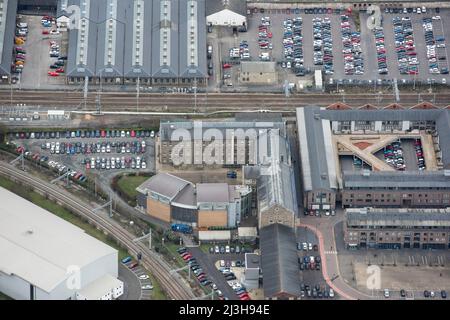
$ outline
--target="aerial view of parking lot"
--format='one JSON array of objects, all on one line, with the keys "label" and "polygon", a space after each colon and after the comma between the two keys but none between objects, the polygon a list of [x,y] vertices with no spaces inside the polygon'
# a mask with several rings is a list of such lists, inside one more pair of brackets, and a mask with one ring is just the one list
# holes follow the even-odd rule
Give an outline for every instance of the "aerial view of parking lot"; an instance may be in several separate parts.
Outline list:
[{"label": "aerial view of parking lot", "polygon": [[[238,315],[273,315],[280,300],[289,300],[288,306],[325,300],[339,305],[341,300],[408,300],[445,301],[450,287],[450,79],[449,71],[450,1],[405,1],[187,0],[0,0],[0,253],[6,259],[0,259],[0,300],[143,300],[150,305],[158,300],[171,300],[166,315],[212,317],[218,311]],[[210,300],[221,306],[240,306],[232,311],[215,310]]]}]

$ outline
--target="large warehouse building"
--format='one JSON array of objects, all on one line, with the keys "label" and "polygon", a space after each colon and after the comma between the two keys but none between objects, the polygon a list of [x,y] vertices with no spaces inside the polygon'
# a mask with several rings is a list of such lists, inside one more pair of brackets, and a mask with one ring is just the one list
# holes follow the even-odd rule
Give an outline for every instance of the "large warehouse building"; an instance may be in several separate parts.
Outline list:
[{"label": "large warehouse building", "polygon": [[0,187],[0,291],[14,299],[23,300],[61,300],[82,298],[83,299],[115,299],[123,293],[123,283],[117,279],[118,273],[118,251],[88,235],[81,229],[61,219],[41,208]]},{"label": "large warehouse building", "polygon": [[375,108],[352,110],[344,105],[334,105],[326,109],[315,107],[297,108],[297,123],[304,191],[304,206],[307,211],[333,211],[338,203],[343,207],[448,207],[450,203],[450,129],[450,110],[436,108],[428,104],[421,104],[408,111],[397,106],[391,106],[379,111]]},{"label": "large warehouse building", "polygon": [[13,61],[13,54],[14,40],[16,24],[17,4],[17,0],[0,0],[0,78],[1,76],[0,83],[9,83],[11,74],[11,65]]},{"label": "large warehouse building", "polygon": [[60,0],[58,4],[57,20],[64,21],[73,13],[68,11],[75,5],[80,7],[80,22],[77,28],[71,28],[69,32],[69,46],[67,72],[69,83],[84,82],[86,76],[89,82],[101,82],[113,84],[134,83],[161,85],[182,85],[205,84],[207,76],[206,55],[206,31],[205,0],[178,0],[174,1],[162,0]]}]

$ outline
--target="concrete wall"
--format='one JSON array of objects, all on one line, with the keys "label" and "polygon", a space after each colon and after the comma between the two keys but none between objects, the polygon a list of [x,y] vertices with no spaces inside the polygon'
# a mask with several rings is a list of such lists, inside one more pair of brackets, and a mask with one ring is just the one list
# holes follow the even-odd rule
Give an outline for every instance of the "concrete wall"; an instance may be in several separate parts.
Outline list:
[{"label": "concrete wall", "polygon": [[225,210],[209,211],[204,210],[200,210],[198,214],[198,226],[200,227],[221,226],[226,227],[227,225],[227,211]]},{"label": "concrete wall", "polygon": [[147,213],[151,216],[155,217],[166,222],[170,222],[171,217],[170,212],[170,205],[168,204],[164,204],[156,200],[149,198],[147,200]]},{"label": "concrete wall", "polygon": [[260,213],[259,226],[260,229],[268,225],[278,223],[286,225],[294,229],[295,223],[295,217],[294,213],[278,205],[275,205]]}]

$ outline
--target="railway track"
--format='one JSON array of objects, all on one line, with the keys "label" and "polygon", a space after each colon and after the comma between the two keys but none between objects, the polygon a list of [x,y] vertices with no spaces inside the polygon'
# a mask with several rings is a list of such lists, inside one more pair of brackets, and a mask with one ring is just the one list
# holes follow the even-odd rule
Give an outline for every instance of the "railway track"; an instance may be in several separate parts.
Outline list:
[{"label": "railway track", "polygon": [[[207,93],[198,93],[196,99],[193,94],[182,94],[140,93],[139,106],[139,111],[151,111],[157,108],[174,109],[187,108],[191,109],[196,105],[200,108],[216,109],[257,108],[291,108],[308,105],[328,106],[333,103],[341,101],[355,108],[369,103],[378,106],[383,107],[396,101],[391,93],[378,95],[372,93],[368,94],[306,94],[292,95],[288,97],[278,94]],[[0,91],[0,98],[7,105],[15,105],[20,104],[67,108],[71,109],[84,107],[83,92],[45,91],[13,91],[12,100],[10,91]],[[102,92],[100,100],[104,111],[131,109],[136,109],[138,104],[134,93],[124,92],[120,93],[114,92]],[[432,102],[439,107],[445,107],[450,105],[450,93],[423,94],[419,96],[415,93],[402,93],[400,97],[400,104],[406,107],[411,107],[422,101]],[[86,97],[86,109],[95,110],[97,94],[93,92]]]},{"label": "railway track", "polygon": [[161,258],[147,248],[143,244],[133,242],[134,236],[122,228],[116,222],[107,219],[98,214],[94,214],[91,207],[82,203],[79,199],[67,193],[56,186],[44,181],[40,181],[28,174],[21,171],[6,163],[1,162],[0,169],[0,174],[20,181],[29,186],[47,193],[53,198],[57,199],[61,203],[69,209],[92,222],[103,230],[107,232],[125,247],[135,258],[139,251],[142,255],[141,264],[146,268],[151,271],[170,297],[177,300],[185,300],[194,299],[195,297],[191,290],[180,276],[174,276],[170,274],[171,269],[168,264],[160,260]]}]

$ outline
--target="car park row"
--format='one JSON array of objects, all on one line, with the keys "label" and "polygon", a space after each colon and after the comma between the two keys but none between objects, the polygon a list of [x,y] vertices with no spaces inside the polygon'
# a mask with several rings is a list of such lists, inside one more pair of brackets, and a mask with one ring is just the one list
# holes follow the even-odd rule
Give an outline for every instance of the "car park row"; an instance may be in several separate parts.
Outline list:
[{"label": "car park row", "polygon": [[122,259],[121,262],[126,266],[134,273],[135,273],[137,277],[139,280],[141,287],[142,290],[152,290],[153,286],[148,275],[141,271],[138,262],[133,261],[131,257],[130,258],[129,256]]},{"label": "car park row", "polygon": [[79,154],[112,153],[125,153],[142,154],[146,152],[146,145],[145,141],[123,142],[95,142],[97,143],[72,142],[68,143],[56,141],[57,142],[51,141],[53,142],[48,142],[42,143],[41,148],[43,150],[50,150],[50,154],[66,154],[70,155]]},{"label": "car park row", "polygon": [[298,76],[302,76],[305,74],[304,65],[303,40],[302,32],[302,28],[303,22],[301,17],[297,17],[293,19],[287,19],[283,21],[283,25],[284,29],[283,34],[284,60],[281,65],[284,68],[292,69],[294,73]]},{"label": "car park row", "polygon": [[384,34],[383,27],[375,27],[373,31],[374,31],[375,40],[376,46],[377,57],[378,71],[379,74],[386,74],[388,73],[387,60],[385,44],[385,38]]},{"label": "car park row", "polygon": [[80,172],[73,170],[65,165],[61,163],[51,160],[49,162],[49,157],[44,155],[40,155],[39,153],[33,153],[29,151],[23,146],[19,146],[16,150],[17,153],[23,153],[24,157],[31,160],[38,164],[47,163],[48,167],[60,175],[67,173],[69,178],[75,181],[84,182],[88,179]]},{"label": "car park row", "polygon": [[311,298],[334,298],[335,296],[334,291],[333,289],[326,286],[323,287],[319,285],[312,286],[305,284],[301,284],[300,289],[301,297],[304,298],[306,297]]},{"label": "car park row", "polygon": [[120,169],[147,169],[147,164],[145,159],[138,156],[139,157],[113,157],[109,158],[101,157],[103,158],[97,157],[87,158],[82,160],[82,164],[85,165],[86,170],[93,169],[101,170]]},{"label": "car park row", "polygon": [[75,138],[141,138],[147,137],[154,138],[156,132],[147,130],[77,130],[75,131],[54,131],[32,132],[24,132],[10,133],[9,136],[10,139],[53,139],[68,138],[66,139]]},{"label": "car park row", "polygon": [[403,152],[400,141],[398,141],[386,146],[384,149],[384,156],[386,163],[387,163],[393,167],[398,170],[403,171],[405,170],[406,166],[404,162]]},{"label": "car park row", "polygon": [[[11,66],[11,72],[14,74],[21,74],[23,70],[26,60],[26,52],[23,46],[26,41],[28,33],[28,24],[25,22],[19,22],[16,26],[16,33],[14,53],[14,60]],[[17,77],[12,77],[14,84],[17,80]]]},{"label": "car park row", "polygon": [[344,62],[345,63],[344,70],[346,75],[362,75],[364,72],[364,59],[362,55],[361,42],[361,37],[360,32],[352,32],[349,17],[346,13],[345,15],[341,15],[341,32],[343,44],[343,48]]},{"label": "car park row", "polygon": [[443,35],[435,36],[433,28],[433,21],[440,21],[441,17],[439,16],[434,16],[431,18],[423,18],[423,27],[424,31],[427,54],[429,73],[432,74],[448,74],[448,69],[446,52],[445,45],[445,39]]},{"label": "car park row", "polygon": [[334,74],[333,63],[332,42],[331,29],[331,22],[329,17],[322,18],[318,17],[313,18],[313,41],[314,54],[313,52],[314,65],[323,65],[323,69],[326,75],[330,75]]},{"label": "car park row", "polygon": [[[259,59],[263,61],[271,61],[270,52],[267,52],[267,50],[272,50],[273,48],[273,44],[271,40],[273,36],[272,32],[270,30],[271,22],[269,17],[262,17],[261,19],[261,23],[258,27],[258,45],[260,49],[264,51],[259,54]],[[244,46],[248,46],[246,42]]]},{"label": "car park row", "polygon": [[421,171],[426,169],[422,145],[422,143],[420,139],[416,139],[414,143],[417,160],[418,169],[421,170]]},{"label": "car park row", "polygon": [[233,290],[240,300],[244,301],[251,300],[251,299],[246,289],[237,279],[235,275],[230,269],[231,268],[224,266],[220,266],[219,270],[223,275],[228,284]]},{"label": "car park row", "polygon": [[416,47],[415,47],[413,31],[411,20],[409,17],[394,17],[393,19],[395,42],[397,57],[399,64],[399,70],[400,74],[405,75],[417,75],[419,71],[418,70],[418,66],[419,62],[417,58]]}]

